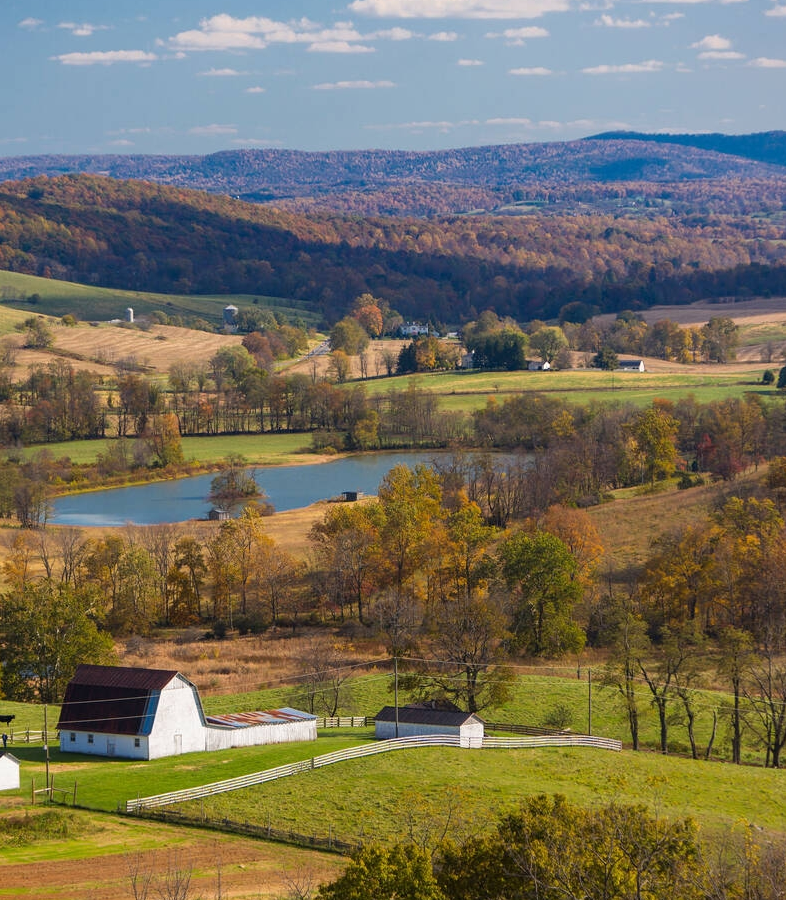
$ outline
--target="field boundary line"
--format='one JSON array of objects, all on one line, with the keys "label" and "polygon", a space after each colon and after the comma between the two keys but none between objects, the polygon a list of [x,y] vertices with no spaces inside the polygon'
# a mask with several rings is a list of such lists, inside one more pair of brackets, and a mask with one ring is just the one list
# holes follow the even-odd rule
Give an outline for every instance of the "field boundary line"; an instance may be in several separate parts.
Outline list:
[{"label": "field boundary line", "polygon": [[552,747],[585,747],[610,750],[619,752],[623,748],[620,740],[584,735],[542,735],[513,738],[462,738],[450,735],[434,735],[390,739],[329,753],[270,769],[200,786],[125,801],[125,813],[134,813],[203,798],[264,783],[341,762],[393,751],[439,746],[456,747],[467,749],[518,749]]}]

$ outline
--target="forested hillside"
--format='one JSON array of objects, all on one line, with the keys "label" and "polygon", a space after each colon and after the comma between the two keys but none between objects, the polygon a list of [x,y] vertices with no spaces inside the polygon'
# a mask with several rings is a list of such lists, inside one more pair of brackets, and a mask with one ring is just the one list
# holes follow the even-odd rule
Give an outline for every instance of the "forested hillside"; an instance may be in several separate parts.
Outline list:
[{"label": "forested hillside", "polygon": [[786,292],[786,234],[777,217],[568,215],[504,217],[448,217],[437,220],[344,216],[326,213],[303,215],[198,192],[103,177],[71,175],[0,184],[0,268],[110,287],[181,293],[257,293],[306,300],[330,322],[340,317],[354,298],[368,290],[404,315],[460,324],[488,307],[521,320],[557,316],[564,305],[578,301],[603,311],[645,307],[659,302],[686,303],[701,298]]},{"label": "forested hillside", "polygon": [[[577,199],[589,204],[608,195],[608,186],[624,181],[645,183],[670,188],[698,180],[784,178],[784,158],[771,154],[762,162],[713,147],[685,146],[639,135],[595,140],[473,147],[427,152],[369,150],[313,153],[271,149],[226,151],[204,156],[139,156],[107,155],[9,157],[0,160],[0,179],[21,179],[43,175],[54,177],[67,173],[93,173],[120,179],[137,179],[231,195],[257,202],[291,202],[366,214],[436,215],[475,210],[492,210],[529,197]],[[575,186],[584,188],[578,197]]]},{"label": "forested hillside", "polygon": [[786,166],[786,131],[774,131],[740,135],[727,135],[718,133],[704,134],[648,134],[633,132],[618,131],[603,133],[588,139],[609,141],[615,144],[620,141],[640,141],[694,148],[710,151],[714,153],[729,154],[773,165]]}]

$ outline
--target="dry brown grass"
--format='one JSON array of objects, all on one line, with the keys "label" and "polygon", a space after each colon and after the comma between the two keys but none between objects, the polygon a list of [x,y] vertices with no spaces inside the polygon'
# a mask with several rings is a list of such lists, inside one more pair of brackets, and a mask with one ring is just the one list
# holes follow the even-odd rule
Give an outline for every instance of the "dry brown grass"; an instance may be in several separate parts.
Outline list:
[{"label": "dry brown grass", "polygon": [[[410,341],[385,339],[372,341],[365,352],[367,363],[366,377],[374,377],[388,374],[383,361],[383,354],[387,352],[393,353],[397,357],[402,347]],[[328,353],[303,359],[286,366],[286,373],[303,373],[319,379],[327,376],[330,363],[330,356]],[[351,357],[351,378],[358,379],[362,377],[361,365],[359,357]]]},{"label": "dry brown grass", "polygon": [[[203,696],[245,693],[293,684],[313,654],[314,642],[339,640],[338,628],[300,628],[294,635],[290,629],[271,629],[260,635],[236,636],[224,641],[202,641],[205,628],[181,632],[173,639],[157,640],[132,639],[120,647],[121,665],[180,671],[196,684]],[[363,662],[386,656],[384,649],[378,639],[367,638],[350,642],[341,641],[343,657],[352,662]]]},{"label": "dry brown grass", "polygon": [[[616,500],[588,509],[606,551],[606,565],[620,578],[628,571],[637,569],[652,555],[653,545],[658,538],[672,532],[679,527],[706,519],[707,515],[720,504],[729,488],[727,483],[709,484],[681,491],[673,487],[655,494],[631,489],[621,492]],[[762,470],[747,472],[732,485],[739,489],[742,483],[758,480],[762,477]]]},{"label": "dry brown grass", "polygon": [[238,335],[215,334],[178,327],[156,325],[145,331],[113,325],[92,326],[81,324],[75,327],[57,326],[53,328],[54,350],[76,355],[93,364],[112,366],[124,358],[134,358],[145,370],[165,374],[173,363],[186,361],[205,362],[222,347],[241,343],[242,337]]},{"label": "dry brown grass", "polygon": [[[692,304],[675,306],[663,305],[636,312],[649,324],[664,319],[668,319],[684,326],[702,325],[707,323],[711,317],[728,316],[741,326],[786,321],[786,297],[777,297],[714,303],[707,301],[698,301]],[[613,313],[597,316],[595,321],[602,323],[612,322],[617,316]]]}]

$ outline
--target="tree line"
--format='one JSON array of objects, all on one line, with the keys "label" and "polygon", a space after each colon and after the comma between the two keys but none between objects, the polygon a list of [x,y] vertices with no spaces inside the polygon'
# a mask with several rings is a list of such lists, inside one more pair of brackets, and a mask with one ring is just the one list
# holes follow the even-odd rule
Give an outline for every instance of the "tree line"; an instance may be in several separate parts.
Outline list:
[{"label": "tree line", "polygon": [[5,239],[0,248],[0,268],[127,289],[183,293],[260,293],[307,302],[331,324],[347,313],[355,297],[366,292],[379,296],[407,317],[426,314],[441,321],[460,322],[474,319],[486,307],[521,320],[557,316],[562,306],[579,300],[609,311],[714,297],[786,293],[786,269],[782,227],[774,220],[749,216],[675,216],[647,219],[609,215],[584,216],[452,217],[438,220],[346,217],[322,213],[305,216],[189,191],[85,175],[4,184],[0,197]]}]

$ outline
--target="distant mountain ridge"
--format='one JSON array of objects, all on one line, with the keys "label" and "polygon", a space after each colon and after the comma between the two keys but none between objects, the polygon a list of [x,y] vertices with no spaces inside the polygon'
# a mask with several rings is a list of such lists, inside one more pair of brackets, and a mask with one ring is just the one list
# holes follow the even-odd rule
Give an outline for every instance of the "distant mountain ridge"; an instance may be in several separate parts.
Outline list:
[{"label": "distant mountain ridge", "polygon": [[650,143],[678,145],[684,147],[690,147],[722,154],[728,154],[768,164],[786,167],[786,131],[772,131],[739,135],[727,135],[720,133],[690,134],[652,134],[623,131],[613,131],[592,136],[586,140],[619,141],[644,141]]},{"label": "distant mountain ridge", "polygon": [[[713,136],[687,136],[685,141],[645,135],[601,135],[579,141],[532,144],[506,144],[426,152],[373,150],[313,152],[267,149],[224,151],[208,155],[129,155],[33,156],[0,158],[0,181],[78,173],[101,174],[116,179],[135,179],[223,194],[257,202],[306,201],[351,212],[353,199],[363,194],[364,213],[430,215],[494,208],[516,199],[516,193],[540,185],[556,187],[636,181],[652,183],[677,183],[718,178],[766,178],[786,176],[786,134],[772,131],[769,145],[761,135],[747,136],[767,160],[743,154],[745,136],[705,147],[690,141]],[[720,146],[732,147],[735,140],[741,145],[737,156]]]}]

